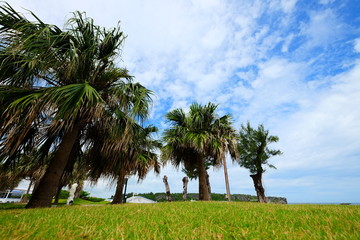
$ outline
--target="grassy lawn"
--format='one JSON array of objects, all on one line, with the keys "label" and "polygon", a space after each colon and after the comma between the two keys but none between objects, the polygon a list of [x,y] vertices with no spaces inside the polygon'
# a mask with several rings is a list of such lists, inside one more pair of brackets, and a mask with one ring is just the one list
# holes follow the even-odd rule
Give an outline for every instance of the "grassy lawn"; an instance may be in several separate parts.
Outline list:
[{"label": "grassy lawn", "polygon": [[173,202],[171,203],[143,204],[128,204],[116,206],[111,205],[97,206],[77,206],[43,209],[22,209],[0,210],[0,239],[135,239],[360,239],[360,206],[320,205],[286,205],[228,202]]},{"label": "grassy lawn", "polygon": [[[9,209],[21,209],[25,208],[26,204],[27,203],[0,203],[0,210]],[[109,204],[109,202],[107,201],[95,202],[89,201],[82,199],[74,199],[73,205],[98,205]],[[59,199],[59,203],[54,205],[61,207],[66,205],[67,199]]]},{"label": "grassy lawn", "polygon": [[[90,201],[78,198],[76,198],[75,200],[74,198],[73,205],[97,205],[108,204],[111,203],[107,201],[95,202]],[[67,199],[59,199],[59,203],[55,205],[61,206],[64,205],[66,205]]]}]

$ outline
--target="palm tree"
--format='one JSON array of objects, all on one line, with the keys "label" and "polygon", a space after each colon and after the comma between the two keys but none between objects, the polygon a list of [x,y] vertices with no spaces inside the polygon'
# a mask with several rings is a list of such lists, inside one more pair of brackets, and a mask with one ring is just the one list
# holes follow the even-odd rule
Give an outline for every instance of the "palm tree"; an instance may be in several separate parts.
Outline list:
[{"label": "palm tree", "polygon": [[231,126],[231,119],[229,115],[218,118],[215,112],[218,105],[210,103],[203,106],[194,102],[190,107],[188,115],[181,109],[176,109],[168,113],[166,117],[171,124],[170,128],[164,131],[163,140],[166,144],[162,149],[162,159],[165,161],[169,160],[177,167],[182,163],[186,169],[197,173],[199,180],[199,200],[210,200],[211,196],[208,190],[206,164],[216,165],[220,165],[224,164],[225,154],[231,150],[232,156],[236,156],[236,149],[234,146],[236,135]]},{"label": "palm tree", "polygon": [[259,125],[257,129],[253,129],[248,121],[246,126],[242,125],[240,131],[240,139],[238,142],[239,157],[236,161],[238,162],[240,166],[248,169],[252,175],[249,175],[253,180],[258,199],[259,202],[263,203],[267,202],[265,195],[265,190],[262,183],[262,175],[265,171],[262,165],[267,165],[268,167],[276,169],[273,165],[268,163],[268,159],[272,156],[280,155],[283,153],[279,150],[272,150],[268,148],[268,145],[272,143],[276,142],[280,139],[276,136],[269,135],[269,131],[264,129],[263,124]]},{"label": "palm tree", "polygon": [[[111,178],[117,184],[116,191],[113,199],[112,204],[117,204],[122,203],[123,197],[123,190],[126,176],[137,175],[139,181],[143,180],[148,172],[153,168],[156,174],[160,172],[160,165],[158,161],[158,157],[155,150],[161,147],[160,142],[152,138],[152,134],[158,132],[157,128],[152,126],[142,127],[129,118],[126,123],[119,121],[114,126],[111,131],[98,128],[93,130],[91,138],[94,141],[91,145],[93,146],[88,153],[86,157],[91,167],[89,175],[92,182],[96,182],[101,177]],[[126,137],[126,141],[122,140]]]},{"label": "palm tree", "polygon": [[232,126],[232,123],[230,115],[225,115],[217,120],[215,123],[215,127],[216,135],[217,139],[219,139],[221,146],[218,153],[222,161],[224,171],[224,175],[226,188],[226,193],[228,201],[231,201],[230,187],[229,182],[227,169],[226,158],[226,153],[229,153],[231,158],[233,161],[238,158],[237,144],[238,136],[235,130]]},{"label": "palm tree", "polygon": [[[36,153],[30,155],[26,155],[24,154],[16,158],[17,160],[16,162],[0,161],[0,190],[13,189],[19,184],[21,180],[25,179],[30,181],[29,188],[33,185],[37,185],[38,182],[44,174],[47,163],[47,159],[43,159],[41,161],[36,157]],[[15,165],[9,164],[14,163]]]},{"label": "palm tree", "polygon": [[133,83],[126,69],[116,67],[114,61],[119,54],[120,47],[125,37],[118,26],[112,29],[107,30],[95,25],[92,19],[86,17],[85,13],[75,12],[73,17],[69,20],[65,32],[56,26],[43,23],[36,15],[32,14],[36,21],[32,23],[7,4],[0,7],[0,35],[2,39],[0,49],[0,103],[3,109],[0,118],[0,135],[2,148],[8,160],[12,158],[16,152],[22,153],[30,140],[35,140],[42,144],[49,143],[49,149],[54,149],[52,159],[45,174],[26,207],[49,207],[61,177],[70,159],[75,145],[90,127],[95,124],[101,124],[104,128],[111,126],[113,111],[122,111],[123,115],[143,119],[147,116],[151,92],[139,84]]},{"label": "palm tree", "polygon": [[161,145],[160,142],[151,138],[151,134],[157,132],[157,128],[151,126],[144,128],[137,128],[136,132],[132,133],[132,140],[125,146],[121,152],[121,157],[117,168],[117,172],[114,173],[117,180],[117,186],[115,194],[113,199],[112,204],[117,204],[122,203],[123,195],[123,190],[126,176],[133,175],[137,175],[139,181],[143,180],[149,171],[150,171],[152,168],[157,175],[160,171],[160,165],[158,161],[158,155],[154,151],[162,146]]}]

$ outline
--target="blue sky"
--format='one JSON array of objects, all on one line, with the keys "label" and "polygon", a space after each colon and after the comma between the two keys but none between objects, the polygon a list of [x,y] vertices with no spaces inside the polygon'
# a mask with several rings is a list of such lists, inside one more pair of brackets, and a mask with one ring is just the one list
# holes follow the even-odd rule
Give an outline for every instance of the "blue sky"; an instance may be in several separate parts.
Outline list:
[{"label": "blue sky", "polygon": [[[123,49],[122,58],[118,60],[119,65],[127,67],[139,82],[155,92],[154,104],[149,121],[162,129],[166,126],[163,116],[169,110],[180,107],[186,109],[193,102],[206,103],[210,101],[219,104],[219,115],[230,113],[234,119],[234,125],[238,130],[241,124],[250,121],[254,126],[262,122],[271,134],[279,136],[280,141],[272,147],[282,149],[284,155],[269,160],[279,169],[269,169],[263,177],[267,196],[286,196],[289,202],[360,202],[360,0],[322,0],[316,1],[276,0],[272,1],[226,0],[138,0],[94,1],[13,0],[8,2],[19,11],[25,13],[25,9],[31,10],[46,22],[62,26],[75,10],[85,11],[97,24],[108,27],[115,26],[119,20],[124,33],[128,35]],[[151,173],[140,185],[132,178],[127,189],[131,192],[163,192],[162,175],[168,175],[171,192],[181,192],[183,173],[167,165],[158,177]],[[228,160],[231,193],[255,194],[249,172]],[[222,169],[209,170],[212,191],[224,194],[225,188]],[[105,180],[88,189],[93,195],[109,197],[115,191]],[[197,181],[190,181],[189,192],[198,192]]]}]

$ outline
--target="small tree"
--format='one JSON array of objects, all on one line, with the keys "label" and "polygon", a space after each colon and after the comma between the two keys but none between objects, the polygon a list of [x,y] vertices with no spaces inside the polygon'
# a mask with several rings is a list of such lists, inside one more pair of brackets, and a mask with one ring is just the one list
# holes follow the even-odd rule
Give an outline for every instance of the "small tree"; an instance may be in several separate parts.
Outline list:
[{"label": "small tree", "polygon": [[276,169],[276,167],[268,163],[268,159],[272,156],[283,154],[280,150],[272,150],[268,148],[268,145],[279,140],[280,139],[276,136],[269,135],[269,131],[264,129],[263,124],[259,125],[257,129],[253,129],[248,121],[246,126],[242,125],[240,131],[240,139],[238,143],[239,158],[236,160],[240,166],[247,168],[251,174],[250,176],[253,180],[259,203],[260,202],[267,203],[265,196],[265,191],[262,184],[262,175],[265,171],[262,165],[267,165],[268,167]]}]

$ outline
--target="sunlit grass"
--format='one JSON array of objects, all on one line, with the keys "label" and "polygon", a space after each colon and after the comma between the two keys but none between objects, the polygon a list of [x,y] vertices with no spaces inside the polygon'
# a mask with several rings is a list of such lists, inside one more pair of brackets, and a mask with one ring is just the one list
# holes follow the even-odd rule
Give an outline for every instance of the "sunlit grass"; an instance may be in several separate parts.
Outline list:
[{"label": "sunlit grass", "polygon": [[[78,198],[73,200],[73,205],[99,205],[107,204],[111,203],[107,201],[94,202]],[[5,209],[18,209],[25,208],[26,204],[27,203],[1,203],[0,206],[0,210]],[[57,206],[61,207],[66,205],[67,199],[59,199],[59,201],[57,204],[53,203],[53,206]]]},{"label": "sunlit grass", "polygon": [[360,206],[320,205],[281,205],[271,204],[212,202],[173,202],[171,203],[111,205],[97,206],[77,206],[46,209],[34,209],[26,210],[22,209],[6,210],[0,210],[0,239],[360,239]]},{"label": "sunlit grass", "polygon": [[[94,202],[78,198],[75,198],[73,201],[73,205],[95,205],[104,204],[108,204],[111,202],[106,201]],[[58,206],[64,205],[66,204],[67,200],[68,199],[59,199],[59,200],[58,204],[54,204],[56,205],[60,205]]]}]

